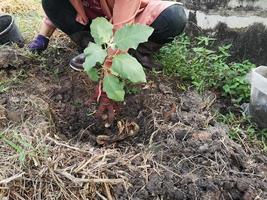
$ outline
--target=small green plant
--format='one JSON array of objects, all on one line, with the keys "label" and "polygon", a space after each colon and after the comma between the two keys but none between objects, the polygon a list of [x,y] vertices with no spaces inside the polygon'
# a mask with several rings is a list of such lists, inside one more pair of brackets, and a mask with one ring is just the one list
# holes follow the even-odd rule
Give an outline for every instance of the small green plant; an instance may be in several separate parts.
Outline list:
[{"label": "small green plant", "polygon": [[160,53],[160,54],[156,56],[159,61],[164,67],[164,73],[169,75],[172,74],[179,74],[183,79],[188,80],[189,80],[190,74],[188,68],[191,66],[188,66],[189,57],[190,51],[190,41],[188,37],[184,35],[181,35],[183,36],[177,38],[172,42],[161,48]]},{"label": "small green plant", "polygon": [[3,134],[5,133],[0,133],[0,140],[1,140],[6,144],[16,151],[19,155],[19,160],[22,164],[24,162],[27,155],[29,156],[33,155],[32,154],[30,150],[34,149],[33,148],[31,144],[30,144],[23,138],[14,132],[13,137],[12,139],[8,138]]},{"label": "small green plant", "polygon": [[[153,31],[153,29],[147,26],[138,24],[126,25],[114,33],[113,32],[113,25],[104,18],[96,18],[91,25],[91,33],[94,39],[95,43],[90,43],[84,51],[86,58],[84,65],[84,68],[91,80],[96,81],[100,80],[100,84],[103,84],[103,91],[106,92],[109,98],[115,101],[123,101],[125,93],[124,87],[126,81],[133,83],[139,83],[146,82],[146,77],[142,65],[133,57],[127,53],[127,49],[136,49],[139,43],[146,42]],[[102,66],[99,68],[96,66]]]},{"label": "small green plant", "polygon": [[251,117],[248,116],[243,113],[236,114],[236,113],[229,112],[229,113],[225,115],[219,114],[217,116],[217,120],[224,123],[228,125],[229,129],[229,137],[234,140],[242,143],[242,140],[247,140],[251,142],[253,142],[259,140],[264,150],[267,150],[267,130],[265,129],[259,129],[256,124],[252,121]]},{"label": "small green plant", "polygon": [[[214,39],[206,37],[200,37],[195,40],[197,41],[190,41],[189,37],[183,35],[178,37],[171,43],[162,48],[161,51],[157,57],[164,67],[164,73],[169,75],[174,74],[178,75],[183,81],[193,85],[200,93],[208,89],[220,92],[221,96],[227,98],[231,99],[234,104],[239,105],[244,102],[248,102],[250,95],[250,87],[246,79],[246,76],[255,65],[246,60],[240,63],[229,62],[230,53],[229,52],[231,45],[227,45],[216,48],[217,49],[212,48]],[[244,137],[250,141],[260,140],[266,150],[267,138],[267,131],[258,129],[256,125],[252,122],[250,118],[239,113],[233,113],[231,112],[225,115],[219,114],[216,119],[230,126],[229,137],[241,143]]]},{"label": "small green plant", "polygon": [[248,61],[244,61],[241,63],[234,63],[228,62],[230,55],[229,50],[232,45],[227,45],[220,47],[215,50],[210,48],[215,39],[207,37],[198,37],[195,42],[191,42],[187,36],[182,35],[175,40],[170,44],[162,48],[160,53],[158,56],[159,61],[164,65],[164,74],[177,74],[184,80],[190,82],[200,93],[207,89],[213,89],[221,92],[222,96],[229,96],[236,103],[240,103],[248,100],[250,95],[250,88],[245,76],[255,65]]},{"label": "small green plant", "polygon": [[9,86],[5,83],[0,83],[0,94],[3,93],[7,92],[9,90]]},{"label": "small green plant", "polygon": [[224,96],[231,96],[235,103],[244,102],[244,101],[248,101],[250,97],[250,87],[247,80],[246,81],[246,76],[251,70],[251,69],[255,67],[255,65],[246,60],[241,63],[232,63],[230,67],[230,69],[231,70],[225,71],[225,76],[224,83],[222,87]]},{"label": "small green plant", "polygon": [[140,87],[127,87],[126,85],[125,90],[126,94],[135,94],[140,93],[141,89]]},{"label": "small green plant", "polygon": [[27,77],[24,70],[20,70],[19,72],[13,75],[9,78],[4,78],[7,77],[3,74],[5,73],[4,71],[0,71],[0,94],[4,93],[8,91],[12,85],[17,84],[19,84],[23,79]]}]

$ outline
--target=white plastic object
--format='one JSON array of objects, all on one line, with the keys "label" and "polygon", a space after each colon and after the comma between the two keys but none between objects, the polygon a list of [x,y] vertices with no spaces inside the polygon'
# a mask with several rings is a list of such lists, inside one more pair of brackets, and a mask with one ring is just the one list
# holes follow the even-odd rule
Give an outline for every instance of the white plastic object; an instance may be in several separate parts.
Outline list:
[{"label": "white plastic object", "polygon": [[251,85],[251,96],[249,108],[250,113],[252,116],[254,120],[258,125],[261,128],[267,128],[267,66],[260,66],[254,69],[253,69],[249,75],[249,77]]},{"label": "white plastic object", "polygon": [[263,93],[267,95],[267,66],[260,66],[252,70],[250,80],[252,87],[254,87],[259,90]]}]

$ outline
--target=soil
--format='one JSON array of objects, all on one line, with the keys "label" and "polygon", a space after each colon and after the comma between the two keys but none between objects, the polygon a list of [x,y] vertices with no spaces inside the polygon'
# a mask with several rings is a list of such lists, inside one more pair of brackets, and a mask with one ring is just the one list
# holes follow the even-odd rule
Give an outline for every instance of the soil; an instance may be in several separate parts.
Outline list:
[{"label": "soil", "polygon": [[[179,89],[179,80],[174,77],[166,77],[148,71],[148,83],[142,86],[139,93],[127,95],[125,103],[121,105],[121,110],[116,121],[112,127],[106,129],[103,123],[96,118],[94,114],[97,105],[85,106],[84,103],[92,93],[94,85],[85,74],[72,71],[68,66],[68,60],[73,54],[65,49],[58,49],[43,55],[45,59],[37,61],[31,61],[33,64],[27,68],[28,77],[22,84],[13,86],[12,91],[0,94],[0,99],[5,99],[0,106],[4,108],[4,115],[13,117],[6,117],[5,124],[17,123],[21,120],[26,120],[31,117],[29,112],[22,103],[23,98],[32,95],[42,100],[44,106],[48,106],[54,122],[57,134],[62,140],[81,141],[85,143],[89,143],[97,148],[116,148],[123,152],[131,151],[135,153],[144,152],[144,156],[128,161],[133,165],[142,165],[146,172],[145,178],[141,170],[131,170],[122,166],[129,181],[128,188],[121,184],[113,186],[112,194],[118,199],[133,199],[137,200],[158,199],[201,199],[250,200],[258,198],[267,199],[267,157],[256,149],[239,145],[228,137],[228,127],[215,121],[213,107],[216,97],[212,92],[201,95],[192,90],[185,92]],[[138,124],[140,129],[137,135],[104,147],[96,145],[96,136],[101,135],[110,135],[118,133],[117,121],[129,120]],[[108,172],[112,175],[117,170],[118,166],[114,166],[114,172]],[[19,68],[26,65],[15,66]]]},{"label": "soil", "polygon": [[230,51],[232,58],[230,58],[236,62],[238,61],[240,62],[243,60],[247,59],[258,66],[263,65],[267,65],[267,46],[264,44],[267,44],[267,29],[264,25],[260,24],[255,24],[246,28],[242,30],[235,30],[228,28],[225,24],[221,23],[214,29],[216,30],[209,33],[214,35],[217,40],[218,41],[216,45],[228,44],[232,44]]},{"label": "soil", "polygon": [[197,24],[196,18],[194,13],[190,12],[189,15],[189,22],[184,32],[191,37],[203,36],[209,36],[216,39],[213,45],[215,49],[219,46],[222,46],[227,44],[231,44],[230,53],[231,54],[230,61],[239,62],[246,60],[248,60],[256,65],[256,66],[267,65],[267,46],[264,44],[267,44],[267,27],[262,24],[258,23],[254,23],[254,24],[246,28],[238,29],[231,29],[224,23],[219,22],[215,29],[203,30],[195,24]]}]

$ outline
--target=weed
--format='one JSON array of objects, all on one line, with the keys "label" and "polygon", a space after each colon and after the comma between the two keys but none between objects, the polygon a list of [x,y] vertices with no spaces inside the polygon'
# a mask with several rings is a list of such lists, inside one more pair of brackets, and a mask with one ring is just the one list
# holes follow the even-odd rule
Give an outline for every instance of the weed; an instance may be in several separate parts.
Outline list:
[{"label": "weed", "polygon": [[211,89],[220,91],[222,95],[231,97],[232,101],[236,103],[240,103],[248,100],[250,95],[250,89],[245,77],[248,72],[256,66],[247,60],[241,63],[228,63],[228,58],[230,57],[229,50],[232,45],[227,45],[220,47],[216,50],[211,50],[212,42],[216,39],[205,37],[198,37],[195,42],[191,42],[188,36],[182,35],[169,44],[162,48],[159,55],[157,57],[164,67],[164,74],[177,74],[184,80],[190,82],[200,93],[207,89]]},{"label": "weed", "polygon": [[237,103],[241,102],[248,101],[250,97],[250,88],[247,81],[245,77],[250,70],[256,66],[250,63],[250,62],[246,60],[247,61],[243,61],[243,63],[234,63],[232,64],[230,69],[225,71],[225,77],[224,84],[222,87],[224,96],[229,96]]},{"label": "weed", "polygon": [[253,142],[260,139],[261,145],[265,148],[263,149],[267,150],[267,145],[266,147],[267,141],[267,130],[265,129],[259,129],[256,124],[252,121],[251,117],[248,116],[243,113],[239,114],[235,114],[235,113],[230,112],[226,115],[218,114],[217,119],[220,122],[222,122],[228,125],[230,129],[229,132],[229,137],[235,141],[239,141],[243,139],[247,139],[248,141]]},{"label": "weed", "polygon": [[28,150],[30,149],[32,150],[33,148],[31,144],[30,144],[23,138],[16,133],[12,133],[12,138],[8,138],[4,133],[1,133],[0,136],[0,140],[1,140],[6,144],[16,151],[19,155],[19,160],[22,164],[24,162],[27,155],[31,156],[33,154]]},{"label": "weed", "polygon": [[141,92],[141,88],[139,87],[131,86],[130,88],[127,84],[125,87],[125,90],[126,94],[136,94]]},{"label": "weed", "polygon": [[76,107],[81,107],[83,104],[82,103],[78,101],[75,101],[71,104]]},{"label": "weed", "polygon": [[[0,94],[3,93],[7,92],[10,89],[11,85],[17,84],[21,82],[25,77],[26,79],[26,75],[24,70],[20,70],[19,72],[14,75],[13,76],[12,78],[5,80],[0,79],[1,83],[0,81]],[[5,72],[2,71],[0,74],[0,75]]]},{"label": "weed", "polygon": [[[247,73],[251,71],[251,69],[255,67],[253,64],[246,60],[241,63],[231,63],[227,61],[230,56],[229,51],[231,45],[227,45],[219,47],[215,50],[211,48],[214,39],[206,37],[198,37],[196,41],[192,42],[190,40],[187,36],[183,35],[174,40],[171,44],[166,45],[157,56],[158,60],[164,65],[164,74],[175,74],[179,75],[181,79],[192,84],[200,93],[207,89],[219,91],[223,97],[230,97],[234,104],[239,105],[243,102],[249,101],[250,95],[250,88],[246,78]],[[267,131],[258,129],[249,117],[239,113],[231,113],[231,112],[225,115],[219,114],[218,116],[218,120],[226,124],[230,127],[229,136],[234,140],[239,141],[243,138],[246,138],[250,141],[254,141],[258,138],[266,149],[267,137]]]},{"label": "weed", "polygon": [[164,73],[169,74],[178,73],[183,76],[183,78],[187,79],[190,75],[188,72],[188,68],[189,66],[187,64],[189,60],[187,60],[189,55],[189,47],[190,43],[189,38],[183,35],[183,36],[176,38],[172,43],[165,46],[160,50],[160,53],[157,58],[158,58],[161,63],[164,67]]},{"label": "weed", "polygon": [[7,92],[9,89],[9,87],[7,83],[0,83],[0,94],[3,93]]}]

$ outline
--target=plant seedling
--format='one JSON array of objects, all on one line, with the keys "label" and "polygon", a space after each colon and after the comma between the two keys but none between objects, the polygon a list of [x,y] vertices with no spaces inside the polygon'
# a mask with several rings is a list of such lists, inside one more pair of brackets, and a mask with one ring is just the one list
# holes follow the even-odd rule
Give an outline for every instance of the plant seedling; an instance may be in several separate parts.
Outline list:
[{"label": "plant seedling", "polygon": [[[146,77],[142,65],[133,57],[127,53],[127,49],[136,49],[140,43],[146,42],[153,31],[153,28],[145,25],[137,24],[128,24],[123,27],[114,33],[112,24],[104,18],[100,17],[92,21],[91,28],[91,33],[94,39],[95,43],[91,42],[84,51],[86,57],[84,65],[84,68],[90,79],[94,81],[99,81],[100,89],[103,85],[103,91],[106,92],[108,98],[114,101],[119,102],[124,101],[125,92],[124,87],[126,80],[132,83],[142,83],[146,82]],[[100,70],[95,66],[101,65]]]}]

